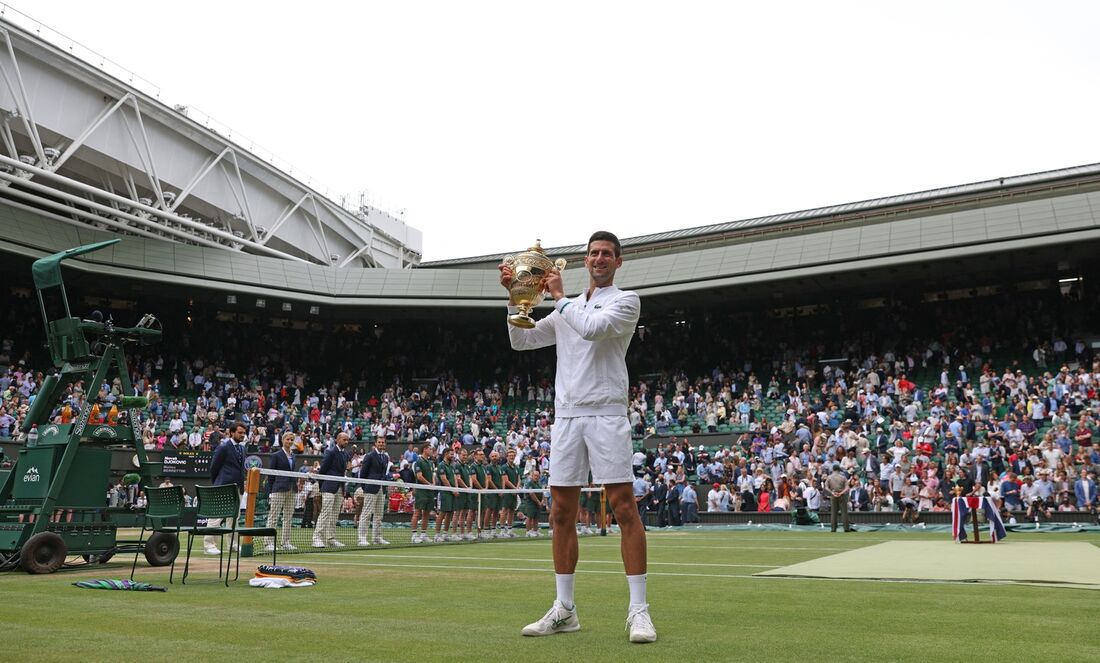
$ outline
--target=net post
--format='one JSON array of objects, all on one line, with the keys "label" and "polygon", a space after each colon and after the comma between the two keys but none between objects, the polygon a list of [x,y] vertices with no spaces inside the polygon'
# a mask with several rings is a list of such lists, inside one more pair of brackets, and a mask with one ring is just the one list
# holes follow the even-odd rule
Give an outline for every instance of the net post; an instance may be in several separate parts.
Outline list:
[{"label": "net post", "polygon": [[[251,468],[247,471],[245,483],[246,504],[245,523],[245,527],[253,527],[255,515],[256,498],[259,491],[260,481],[260,472],[259,468]],[[242,537],[240,552],[239,555],[243,557],[253,557],[253,537],[249,536]]]},{"label": "net post", "polygon": [[607,536],[607,504],[606,487],[601,485],[600,496],[600,536]]},{"label": "net post", "polygon": [[475,541],[480,541],[482,532],[481,524],[482,520],[482,495],[479,491],[477,494],[477,509],[475,515],[475,524],[477,531],[477,536]]}]

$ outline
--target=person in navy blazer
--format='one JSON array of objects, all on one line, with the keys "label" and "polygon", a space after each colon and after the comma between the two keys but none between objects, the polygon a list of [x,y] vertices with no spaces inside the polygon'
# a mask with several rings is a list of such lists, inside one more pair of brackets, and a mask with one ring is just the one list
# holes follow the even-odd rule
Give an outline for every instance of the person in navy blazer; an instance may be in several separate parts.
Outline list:
[{"label": "person in navy blazer", "polygon": [[350,466],[350,459],[344,450],[350,439],[348,432],[341,432],[336,435],[335,442],[328,447],[322,459],[318,472],[322,502],[322,507],[311,545],[316,548],[323,548],[326,544],[332,547],[344,547],[343,543],[336,539],[336,521],[342,504],[344,481],[342,480]]},{"label": "person in navy blazer", "polygon": [[[272,476],[269,480],[269,509],[266,527],[275,528],[281,523],[279,546],[284,550],[296,550],[290,540],[295,505],[296,483],[297,479],[292,477]],[[284,432],[281,437],[281,448],[270,455],[270,469],[288,472],[293,472],[296,460],[292,450],[296,437],[293,432]],[[274,551],[275,542],[273,538],[267,537],[267,551]]]},{"label": "person in navy blazer", "polygon": [[868,492],[864,486],[860,483],[859,478],[854,476],[848,481],[851,487],[850,498],[850,510],[855,511],[867,511],[870,507],[870,497]]},{"label": "person in navy blazer", "polygon": [[[383,517],[386,500],[386,492],[384,487],[373,484],[364,485],[364,505],[358,521],[358,545],[365,546],[371,543],[368,533],[368,527],[373,527],[374,543],[385,545],[390,543],[383,538]],[[373,450],[364,459],[360,465],[359,472],[359,479],[388,480],[392,478],[390,474],[391,460],[387,453],[385,436],[376,436]]]},{"label": "person in navy blazer", "polygon": [[1094,475],[1088,474],[1082,469],[1080,472],[1080,477],[1074,484],[1074,488],[1077,505],[1077,509],[1085,511],[1095,511],[1098,502],[1097,493],[1098,486]]},{"label": "person in navy blazer", "polygon": [[223,439],[214,450],[210,470],[213,485],[217,486],[221,485],[236,484],[243,490],[244,482],[244,447],[243,443],[247,428],[244,423],[237,423],[232,426],[229,439]]},{"label": "person in navy blazer", "polygon": [[[233,484],[237,485],[239,490],[243,490],[244,482],[244,438],[248,429],[245,424],[239,422],[232,425],[229,439],[221,441],[215,449],[210,467],[210,473],[213,485],[217,486]],[[220,554],[218,547],[219,536],[207,535],[204,539],[204,546],[206,554]],[[207,526],[214,527],[222,526],[221,519],[212,519],[207,521]],[[211,437],[218,434],[214,432]]]}]

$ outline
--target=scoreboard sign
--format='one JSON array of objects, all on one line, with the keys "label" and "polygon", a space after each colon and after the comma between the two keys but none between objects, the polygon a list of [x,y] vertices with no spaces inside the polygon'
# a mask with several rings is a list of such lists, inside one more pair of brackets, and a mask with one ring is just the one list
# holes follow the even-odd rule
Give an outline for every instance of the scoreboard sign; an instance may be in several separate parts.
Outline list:
[{"label": "scoreboard sign", "polygon": [[178,476],[208,476],[213,452],[202,451],[180,450],[182,451],[165,452],[163,458],[163,474]]}]

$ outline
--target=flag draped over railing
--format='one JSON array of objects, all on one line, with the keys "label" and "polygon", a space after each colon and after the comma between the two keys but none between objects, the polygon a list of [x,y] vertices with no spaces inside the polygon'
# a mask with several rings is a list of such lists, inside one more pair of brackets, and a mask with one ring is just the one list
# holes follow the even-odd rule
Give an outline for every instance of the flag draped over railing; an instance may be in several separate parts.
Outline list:
[{"label": "flag draped over railing", "polygon": [[967,539],[966,528],[967,518],[973,510],[981,508],[990,527],[990,539],[995,543],[1004,538],[1007,534],[999,511],[991,498],[983,496],[961,496],[953,498],[951,511],[952,515],[952,533],[954,542],[959,542]]}]

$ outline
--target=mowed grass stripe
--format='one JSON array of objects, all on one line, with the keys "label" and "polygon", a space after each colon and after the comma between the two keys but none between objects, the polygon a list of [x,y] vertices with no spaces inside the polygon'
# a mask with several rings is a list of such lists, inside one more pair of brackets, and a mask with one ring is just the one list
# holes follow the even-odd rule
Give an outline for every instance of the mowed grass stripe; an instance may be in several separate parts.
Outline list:
[{"label": "mowed grass stripe", "polygon": [[[317,587],[297,590],[251,589],[243,580],[270,557],[242,559],[242,579],[226,589],[216,581],[216,558],[191,563],[201,584],[171,585],[167,594],[78,590],[69,584],[82,577],[128,578],[130,558],[52,576],[0,575],[0,623],[4,623],[5,647],[23,661],[113,661],[138,656],[147,661],[230,659],[357,661],[492,661],[559,662],[563,659],[635,662],[639,657],[726,661],[749,648],[781,661],[805,658],[807,651],[819,660],[960,661],[972,659],[974,650],[998,660],[1095,661],[1100,642],[1092,615],[1096,604],[1093,593],[1041,587],[754,577],[749,574],[769,566],[833,554],[780,532],[719,532],[653,536],[649,599],[659,642],[641,647],[628,644],[624,627],[628,597],[616,538],[582,539],[577,589],[582,631],[550,638],[521,638],[519,628],[544,614],[554,595],[548,540],[503,547],[438,546],[280,556],[280,562],[313,567],[321,578]],[[826,548],[872,545],[889,540],[914,540],[905,532],[831,537],[802,534]],[[137,580],[167,585],[167,569],[152,569],[139,562]],[[1049,534],[1026,540],[1099,541],[1098,536]],[[317,624],[332,622],[331,638],[318,639]],[[714,545],[664,548],[681,541]],[[744,569],[716,565],[753,564]],[[805,551],[789,553],[791,543]]]},{"label": "mowed grass stripe", "polygon": [[[340,559],[367,559],[377,557],[407,559],[413,558],[451,560],[488,561],[513,562],[552,562],[550,557],[493,557],[471,556],[448,556],[431,554],[417,555],[411,555],[387,553],[342,553]],[[702,567],[736,567],[763,568],[779,568],[776,564],[744,564],[710,563],[668,562],[657,562],[649,561],[648,565]],[[621,560],[596,560],[580,558],[578,563],[601,564],[622,564]]]},{"label": "mowed grass stripe", "polygon": [[[775,567],[811,560],[826,554],[845,551],[817,548],[799,548],[760,546],[745,547],[701,546],[692,548],[668,547],[650,545],[647,550],[650,564],[680,564],[713,563],[739,564],[763,567]],[[438,555],[449,555],[479,557],[503,556],[514,558],[530,556],[537,559],[551,559],[551,553],[548,540],[536,546],[513,546],[488,548],[480,547],[447,546],[404,548],[359,549],[350,551],[310,553],[284,557],[290,563],[308,565],[307,560],[327,558],[332,555],[399,555],[411,559],[430,559]],[[603,560],[621,564],[620,547],[617,542],[599,543],[581,540],[580,545],[580,562]],[[882,542],[870,542],[866,545],[873,545]]]},{"label": "mowed grass stripe", "polygon": [[[319,563],[323,565],[345,565],[390,568],[408,568],[420,570],[428,569],[453,571],[458,570],[475,571],[553,573],[552,563],[548,561],[549,566],[542,568],[525,568],[510,566],[499,567],[495,566],[439,564],[409,564],[382,562],[350,562],[328,561]],[[724,574],[686,573],[664,572],[649,572],[647,576],[670,577],[736,578],[753,578],[753,575]],[[577,574],[623,575],[623,571],[582,569],[576,569]]]},{"label": "mowed grass stripe", "polygon": [[[890,579],[850,578],[841,579],[831,578],[769,576],[758,576],[750,574],[725,574],[661,572],[648,571],[647,577],[684,577],[738,579],[800,581],[850,583],[879,583],[933,585],[975,585],[976,583],[964,581],[936,580],[912,580]],[[439,564],[372,562],[341,562],[335,561],[321,561],[320,565],[351,566],[446,571],[462,570],[475,571],[549,573],[554,573],[553,565],[543,568],[524,568],[509,566],[504,567],[476,565]],[[623,571],[577,569],[576,574],[616,575],[623,576]],[[989,582],[984,584],[993,586],[1002,585],[1016,585],[1010,582]]]}]

